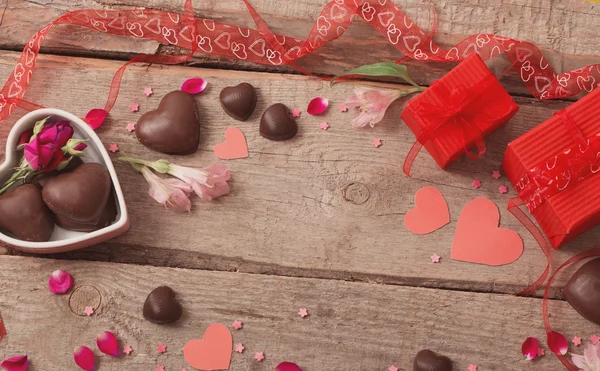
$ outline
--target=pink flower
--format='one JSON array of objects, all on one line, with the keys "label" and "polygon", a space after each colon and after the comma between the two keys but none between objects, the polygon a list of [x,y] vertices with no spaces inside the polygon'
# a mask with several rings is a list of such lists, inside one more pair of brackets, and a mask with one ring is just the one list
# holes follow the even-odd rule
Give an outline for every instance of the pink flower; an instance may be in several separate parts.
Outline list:
[{"label": "pink flower", "polygon": [[373,126],[382,120],[389,106],[397,99],[404,95],[400,90],[380,90],[356,88],[353,95],[347,98],[344,103],[347,108],[359,108],[360,114],[352,120],[352,125],[355,127],[364,127],[368,125]]},{"label": "pink flower", "polygon": [[584,349],[584,355],[571,354],[572,360],[576,367],[584,371],[600,371],[600,343],[596,344],[588,343]]},{"label": "pink flower", "polygon": [[29,143],[30,140],[32,135],[33,135],[33,129],[29,129],[21,133],[19,140],[18,145],[24,145],[28,143]]},{"label": "pink flower", "polygon": [[227,182],[230,178],[230,173],[227,167],[221,164],[214,164],[206,168],[201,169],[197,169],[171,164],[170,163],[168,173],[180,179],[184,182],[188,184],[201,199],[206,201],[226,195],[230,192],[230,188]]},{"label": "pink flower", "polygon": [[24,155],[27,162],[34,170],[42,170],[47,172],[55,169],[64,157],[64,152],[62,147],[66,145],[73,135],[73,129],[68,121],[62,120],[56,123],[44,125],[40,132],[24,147]]},{"label": "pink flower", "polygon": [[155,174],[148,168],[144,166],[140,169],[150,186],[149,191],[149,195],[158,202],[168,208],[179,212],[191,211],[191,202],[189,198],[192,191],[192,187],[180,180],[170,178],[166,179],[161,178]]}]

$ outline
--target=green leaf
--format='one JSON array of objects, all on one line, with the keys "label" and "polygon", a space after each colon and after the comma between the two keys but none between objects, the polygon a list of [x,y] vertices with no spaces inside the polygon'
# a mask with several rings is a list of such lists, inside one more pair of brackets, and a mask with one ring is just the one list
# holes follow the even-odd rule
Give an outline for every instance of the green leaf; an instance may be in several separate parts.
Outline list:
[{"label": "green leaf", "polygon": [[343,76],[353,75],[376,76],[388,76],[399,77],[414,86],[419,86],[409,77],[407,66],[389,62],[382,62],[358,67],[345,73],[335,76],[330,83],[331,87],[337,79]]},{"label": "green leaf", "polygon": [[36,122],[36,123],[33,130],[33,134],[31,138],[32,139],[38,134],[40,133],[46,122],[50,117],[48,117]]}]

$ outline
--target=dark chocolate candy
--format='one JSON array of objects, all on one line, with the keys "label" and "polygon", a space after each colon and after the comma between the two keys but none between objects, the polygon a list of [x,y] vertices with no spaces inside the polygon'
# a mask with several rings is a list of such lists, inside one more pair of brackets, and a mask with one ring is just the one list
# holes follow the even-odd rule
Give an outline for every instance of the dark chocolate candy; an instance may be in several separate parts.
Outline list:
[{"label": "dark chocolate candy", "polygon": [[69,219],[73,221],[88,223],[97,223],[105,207],[112,188],[111,179],[108,171],[105,166],[97,163],[84,163],[71,172],[61,174],[49,179],[43,189],[42,193],[44,201],[53,212],[58,215]]},{"label": "dark chocolate candy", "polygon": [[25,184],[11,189],[0,195],[0,229],[4,230],[11,233],[17,238],[21,240],[35,242],[47,242],[51,237],[54,230],[54,216],[43,200],[41,187],[37,184]]},{"label": "dark chocolate candy", "polygon": [[267,139],[275,141],[281,141],[290,139],[296,135],[298,130],[298,126],[296,122],[292,117],[288,108],[284,104],[278,103],[269,107],[264,113],[260,122],[260,135]]},{"label": "dark chocolate candy", "polygon": [[176,300],[174,291],[169,286],[161,286],[156,288],[149,294],[144,303],[143,308],[143,314],[144,318],[151,322],[158,324],[163,324],[177,321],[182,316],[182,308],[178,301]]},{"label": "dark chocolate candy", "polygon": [[117,209],[114,196],[111,192],[107,202],[97,222],[80,222],[72,220],[64,216],[56,215],[55,221],[57,225],[67,230],[82,232],[92,232],[106,227],[112,224],[116,217],[117,213]]},{"label": "dark chocolate candy", "polygon": [[414,360],[413,367],[413,371],[452,371],[452,363],[450,359],[444,356],[438,355],[430,350],[425,349],[418,352]]},{"label": "dark chocolate candy", "polygon": [[195,103],[193,97],[189,94],[182,91],[173,91],[164,96],[157,109],[146,113],[140,117],[137,123],[135,132],[138,139],[143,145],[160,152],[171,154],[188,154],[196,152],[199,144],[200,132],[200,125]]},{"label": "dark chocolate candy", "polygon": [[564,294],[569,304],[581,315],[588,320],[600,326],[600,257],[590,261],[581,266],[574,274],[563,288]]},{"label": "dark chocolate candy", "polygon": [[220,93],[220,101],[221,105],[227,114],[233,118],[240,121],[245,121],[251,116],[255,109],[257,101],[257,96],[255,88],[250,83],[242,83],[238,85],[224,88]]}]

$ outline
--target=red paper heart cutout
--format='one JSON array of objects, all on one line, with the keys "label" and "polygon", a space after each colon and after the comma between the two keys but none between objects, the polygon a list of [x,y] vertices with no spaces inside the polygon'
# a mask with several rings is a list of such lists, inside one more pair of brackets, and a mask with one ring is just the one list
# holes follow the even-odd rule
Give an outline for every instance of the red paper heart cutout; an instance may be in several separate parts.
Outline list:
[{"label": "red paper heart cutout", "polygon": [[184,358],[189,365],[199,370],[207,371],[220,370],[225,370],[229,369],[232,351],[232,336],[230,330],[225,326],[221,324],[213,324],[208,327],[203,336],[203,340],[193,339],[186,343],[183,350]]},{"label": "red paper heart cutout", "polygon": [[221,159],[233,159],[248,158],[248,149],[246,139],[243,133],[239,128],[235,127],[231,127],[226,130],[225,135],[225,142],[217,144],[214,148],[214,152],[217,157]]},{"label": "red paper heart cutout", "polygon": [[423,187],[416,192],[415,199],[416,207],[406,213],[404,220],[405,227],[410,231],[416,234],[428,234],[442,227],[450,222],[450,217],[447,204],[443,196],[440,191],[433,187]]},{"label": "red paper heart cutout", "polygon": [[523,251],[523,241],[515,231],[498,227],[500,216],[497,206],[487,198],[476,198],[468,203],[462,210],[457,226],[452,247],[451,258],[455,260],[478,263],[496,266],[512,263],[520,257]]}]

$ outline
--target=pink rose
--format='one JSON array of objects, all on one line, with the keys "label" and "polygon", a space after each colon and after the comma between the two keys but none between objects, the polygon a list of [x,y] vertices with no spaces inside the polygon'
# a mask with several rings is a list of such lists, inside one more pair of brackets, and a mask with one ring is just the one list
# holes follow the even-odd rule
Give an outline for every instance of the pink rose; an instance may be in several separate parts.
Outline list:
[{"label": "pink rose", "polygon": [[64,157],[64,152],[62,147],[66,145],[68,141],[73,135],[73,129],[68,121],[63,120],[56,123],[45,125],[43,128],[30,143],[26,144],[24,150],[24,156],[29,165],[35,170],[51,171],[55,169]]}]

